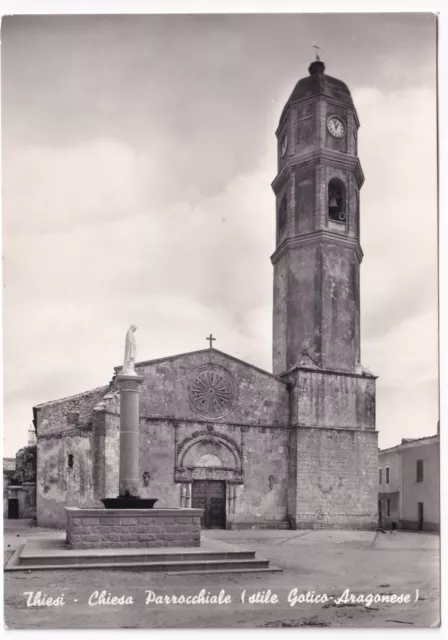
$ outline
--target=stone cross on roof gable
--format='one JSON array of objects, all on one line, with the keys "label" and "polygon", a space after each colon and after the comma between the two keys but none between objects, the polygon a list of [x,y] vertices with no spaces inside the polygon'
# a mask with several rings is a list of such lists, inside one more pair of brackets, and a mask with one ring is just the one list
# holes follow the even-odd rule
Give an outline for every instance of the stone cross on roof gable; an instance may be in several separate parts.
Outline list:
[{"label": "stone cross on roof gable", "polygon": [[213,348],[213,346],[212,342],[216,340],[216,337],[215,339],[211,333],[210,334],[206,339],[207,340],[208,340],[210,344],[210,348]]}]

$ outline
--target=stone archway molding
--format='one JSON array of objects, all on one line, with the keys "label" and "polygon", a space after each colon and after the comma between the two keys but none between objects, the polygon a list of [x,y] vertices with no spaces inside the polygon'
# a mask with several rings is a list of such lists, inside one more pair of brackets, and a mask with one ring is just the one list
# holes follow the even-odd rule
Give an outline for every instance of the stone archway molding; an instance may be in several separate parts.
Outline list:
[{"label": "stone archway molding", "polygon": [[235,469],[242,469],[242,456],[240,448],[235,440],[225,434],[215,432],[203,431],[199,432],[195,432],[178,444],[177,449],[177,456],[176,467],[182,467],[184,458],[188,451],[198,443],[203,442],[219,443],[227,448],[232,454],[235,461]]},{"label": "stone archway molding", "polygon": [[[242,483],[243,479],[242,456],[240,448],[236,442],[230,437],[225,434],[208,431],[195,432],[178,444],[176,454],[175,482],[190,482],[197,479],[210,479],[223,480],[232,483]],[[217,443],[229,450],[232,455],[234,462],[234,467],[214,467],[192,466],[184,467],[184,461],[187,454],[193,447],[199,443]]]}]

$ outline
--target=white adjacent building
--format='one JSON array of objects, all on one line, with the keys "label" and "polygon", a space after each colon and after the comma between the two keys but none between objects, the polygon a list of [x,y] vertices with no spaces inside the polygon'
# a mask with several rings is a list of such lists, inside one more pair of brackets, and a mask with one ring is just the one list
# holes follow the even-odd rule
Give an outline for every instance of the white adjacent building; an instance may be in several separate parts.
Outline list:
[{"label": "white adjacent building", "polygon": [[439,432],[437,435],[416,439],[402,439],[401,444],[394,447],[379,451],[379,478],[378,503],[379,525],[387,529],[405,529],[425,531],[440,531],[440,459]]}]

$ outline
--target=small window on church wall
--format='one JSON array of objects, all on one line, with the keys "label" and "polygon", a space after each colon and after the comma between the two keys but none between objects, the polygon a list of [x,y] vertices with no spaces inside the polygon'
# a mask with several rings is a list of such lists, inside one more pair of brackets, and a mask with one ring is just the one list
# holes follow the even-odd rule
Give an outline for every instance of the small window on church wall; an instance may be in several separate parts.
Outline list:
[{"label": "small window on church wall", "polygon": [[340,180],[336,178],[330,180],[328,187],[328,215],[330,220],[342,223],[346,223],[346,207],[345,188],[344,183]]},{"label": "small window on church wall", "polygon": [[287,200],[285,194],[281,199],[278,211],[278,233],[280,237],[287,225]]},{"label": "small window on church wall", "polygon": [[79,412],[74,412],[68,412],[67,415],[67,420],[68,424],[72,424],[75,425],[79,423]]},{"label": "small window on church wall", "polygon": [[68,462],[68,466],[69,468],[73,468],[74,464],[74,455],[72,454],[68,454],[68,459],[67,457]]}]

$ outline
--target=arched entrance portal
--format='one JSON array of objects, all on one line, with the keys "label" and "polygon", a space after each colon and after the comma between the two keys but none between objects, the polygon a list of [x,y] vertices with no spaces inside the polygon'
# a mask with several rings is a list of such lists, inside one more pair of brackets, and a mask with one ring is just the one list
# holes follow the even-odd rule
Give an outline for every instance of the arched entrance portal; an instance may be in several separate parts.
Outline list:
[{"label": "arched entrance portal", "polygon": [[224,434],[196,432],[180,444],[177,451],[176,481],[180,483],[181,489],[180,505],[186,507],[200,508],[204,510],[202,524],[204,528],[225,528],[235,510],[236,485],[243,483],[243,477],[240,452],[235,442]]}]

